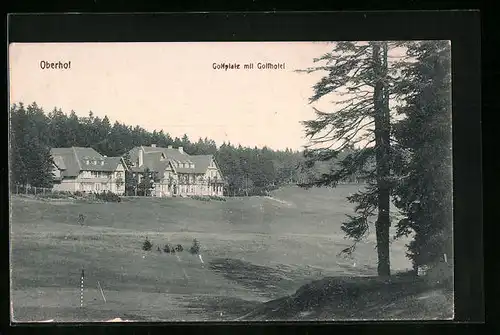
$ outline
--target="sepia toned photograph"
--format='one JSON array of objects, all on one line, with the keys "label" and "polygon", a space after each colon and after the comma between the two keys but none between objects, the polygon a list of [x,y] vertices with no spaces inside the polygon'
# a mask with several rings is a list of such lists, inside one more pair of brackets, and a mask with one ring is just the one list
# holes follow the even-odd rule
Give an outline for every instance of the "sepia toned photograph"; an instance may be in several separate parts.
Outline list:
[{"label": "sepia toned photograph", "polygon": [[242,42],[84,43],[11,43],[8,56],[9,94],[10,292],[12,322],[181,322],[450,320],[454,318],[454,257],[453,253],[451,43],[446,40],[414,41]]}]

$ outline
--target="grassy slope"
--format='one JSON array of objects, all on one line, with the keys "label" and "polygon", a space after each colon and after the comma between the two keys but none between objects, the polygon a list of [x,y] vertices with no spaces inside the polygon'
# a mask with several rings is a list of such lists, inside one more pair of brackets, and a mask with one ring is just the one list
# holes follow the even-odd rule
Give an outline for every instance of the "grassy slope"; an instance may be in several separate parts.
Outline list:
[{"label": "grassy slope", "polygon": [[[226,202],[205,202],[188,199],[127,199],[121,203],[94,204],[80,203],[67,204],[51,203],[19,198],[12,198],[12,280],[14,319],[21,321],[51,319],[58,321],[95,321],[117,317],[139,320],[200,320],[233,319],[251,310],[262,302],[291,294],[307,282],[327,276],[349,275],[354,276],[375,274],[376,259],[373,233],[356,251],[352,258],[338,257],[338,252],[350,244],[343,236],[339,226],[345,215],[351,211],[351,205],[346,203],[345,196],[358,188],[351,186],[342,186],[336,189],[321,189],[305,190],[291,188],[275,191],[272,198],[259,197],[230,199]],[[201,242],[203,262],[184,251],[179,258],[154,251],[144,253],[140,247],[146,235],[154,244],[181,243],[187,248],[195,237]],[[404,242],[394,242],[392,248],[392,268],[403,270],[410,266],[404,255]],[[86,273],[85,308],[79,308],[80,298],[79,285],[82,266]],[[87,216],[85,226],[81,227],[75,222],[80,212]],[[108,302],[104,302],[97,288],[97,280],[103,288]]]},{"label": "grassy slope", "polygon": [[446,284],[431,284],[424,277],[416,277],[404,274],[397,274],[388,279],[383,279],[379,277],[327,277],[307,284],[298,289],[294,294],[267,302],[258,306],[245,315],[238,320],[269,321],[304,320],[429,320],[435,319],[440,320],[453,318],[453,293]]}]

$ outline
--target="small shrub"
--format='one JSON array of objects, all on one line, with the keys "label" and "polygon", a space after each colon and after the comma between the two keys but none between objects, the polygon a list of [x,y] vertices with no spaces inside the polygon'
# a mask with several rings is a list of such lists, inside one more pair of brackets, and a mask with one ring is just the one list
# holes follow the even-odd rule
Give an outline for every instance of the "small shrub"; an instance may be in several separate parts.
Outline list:
[{"label": "small shrub", "polygon": [[211,200],[210,197],[195,195],[190,197],[194,200],[196,200],[208,202]]},{"label": "small shrub", "polygon": [[183,248],[181,244],[177,244],[175,247],[175,251],[178,252],[182,252],[183,250]]},{"label": "small shrub", "polygon": [[170,244],[168,243],[164,245],[163,251],[166,253],[170,253],[175,252],[175,250],[173,246]]},{"label": "small shrub", "polygon": [[226,201],[226,198],[220,196],[216,196],[212,195],[213,196],[209,196],[209,199],[217,201]]},{"label": "small shrub", "polygon": [[157,246],[157,251],[160,252],[161,252],[160,246]]},{"label": "small shrub", "polygon": [[146,251],[150,251],[151,250],[153,245],[152,244],[148,239],[147,237],[143,244],[142,249],[142,250]]},{"label": "small shrub", "polygon": [[189,250],[191,254],[199,254],[200,250],[200,244],[198,240],[196,239],[193,240],[193,244],[190,249],[191,250]]},{"label": "small shrub", "polygon": [[98,200],[101,200],[107,202],[121,202],[121,198],[116,194],[112,192],[108,191],[107,192],[101,193],[96,193],[95,196]]},{"label": "small shrub", "polygon": [[75,190],[74,195],[78,197],[83,197],[84,196],[82,192],[80,191],[76,191]]}]

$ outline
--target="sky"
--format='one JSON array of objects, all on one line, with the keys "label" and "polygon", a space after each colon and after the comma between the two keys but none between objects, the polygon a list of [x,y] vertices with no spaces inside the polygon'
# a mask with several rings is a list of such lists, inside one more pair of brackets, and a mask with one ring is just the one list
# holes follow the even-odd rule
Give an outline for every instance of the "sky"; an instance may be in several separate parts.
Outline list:
[{"label": "sky", "polygon": [[[10,103],[30,104],[34,101],[48,113],[56,106],[68,114],[73,109],[78,116],[88,116],[89,111],[101,118],[107,115],[113,124],[115,120],[133,126],[138,125],[150,131],[162,130],[174,137],[181,137],[186,133],[192,141],[207,137],[214,140],[219,146],[223,141],[246,146],[269,147],[275,149],[291,148],[298,151],[307,143],[301,121],[314,118],[313,109],[308,100],[313,94],[312,86],[322,77],[321,73],[306,74],[293,71],[314,65],[313,60],[332,49],[332,44],[320,42],[206,42],[200,43],[81,43],[13,44],[9,45]],[[240,70],[213,69],[213,63],[240,64]],[[68,69],[42,68],[45,63],[71,62]],[[258,63],[284,64],[284,69],[256,69]],[[243,69],[243,64],[254,63],[254,69]]]}]

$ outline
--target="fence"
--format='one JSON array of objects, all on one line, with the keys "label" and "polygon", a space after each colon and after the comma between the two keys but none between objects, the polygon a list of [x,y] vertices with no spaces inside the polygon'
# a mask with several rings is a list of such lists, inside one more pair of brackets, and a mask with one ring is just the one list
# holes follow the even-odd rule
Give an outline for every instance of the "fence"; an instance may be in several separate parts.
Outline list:
[{"label": "fence", "polygon": [[43,194],[43,195],[56,192],[55,190],[51,188],[37,187],[26,185],[14,185],[11,189],[11,194],[22,195],[39,195]]}]

